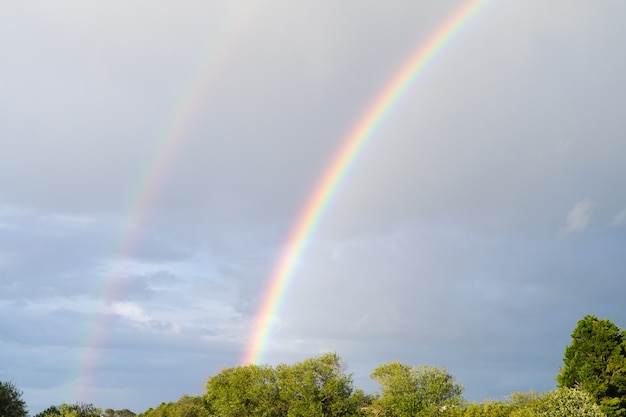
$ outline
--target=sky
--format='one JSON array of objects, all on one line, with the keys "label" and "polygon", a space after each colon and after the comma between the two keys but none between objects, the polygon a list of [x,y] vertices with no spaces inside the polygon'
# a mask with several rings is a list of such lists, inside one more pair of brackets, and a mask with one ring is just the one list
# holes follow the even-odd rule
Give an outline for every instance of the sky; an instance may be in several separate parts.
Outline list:
[{"label": "sky", "polygon": [[[51,405],[79,401],[137,413],[185,395],[202,395],[207,378],[242,362],[269,279],[303,208],[345,137],[400,68],[462,2],[330,0],[207,1],[37,0],[1,2],[0,16],[0,380],[14,382],[33,415]],[[468,400],[500,399],[515,390],[553,390],[565,347],[578,320],[591,313],[626,328],[623,295],[626,291],[626,163],[625,3],[617,0],[594,2],[504,0],[487,2],[421,73],[398,100],[347,170],[311,235],[277,307],[262,358],[266,364],[293,363],[331,350],[344,359],[358,389],[377,391],[368,374],[377,366],[391,361],[445,367],[463,386]]]}]

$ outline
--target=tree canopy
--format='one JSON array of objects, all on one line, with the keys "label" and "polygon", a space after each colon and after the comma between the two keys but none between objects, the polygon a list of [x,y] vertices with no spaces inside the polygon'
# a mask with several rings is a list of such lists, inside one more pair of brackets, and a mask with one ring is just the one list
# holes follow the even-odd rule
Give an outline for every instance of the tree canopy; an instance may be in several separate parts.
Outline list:
[{"label": "tree canopy", "polygon": [[[413,366],[399,362],[391,362],[379,365],[371,374],[371,378],[379,384],[379,391],[368,395],[353,386],[353,379],[345,364],[336,353],[328,353],[293,364],[239,366],[225,369],[206,380],[206,394],[195,396],[184,395],[176,402],[164,402],[137,415],[129,410],[103,409],[84,403],[54,405],[39,413],[36,417],[387,417],[626,417],[626,334],[609,320],[588,315],[579,321],[572,334],[572,343],[565,348],[564,364],[557,378],[559,388],[540,395],[534,391],[513,393],[501,401],[487,400],[481,403],[468,403],[463,397],[463,386],[444,368],[428,365]],[[11,382],[0,382],[0,417],[27,417],[25,404],[21,397],[22,393]]]},{"label": "tree canopy", "polygon": [[0,381],[0,416],[5,417],[27,417],[28,414],[25,402],[22,399],[22,392],[18,389],[10,382],[4,382]]},{"label": "tree canopy", "polygon": [[[184,395],[176,402],[170,402],[168,403],[162,402],[156,409],[150,408],[136,417],[208,417],[209,413],[205,406],[203,399],[199,396],[192,396]],[[118,417],[125,417],[121,413]]]},{"label": "tree canopy", "polygon": [[599,406],[595,403],[591,395],[583,391],[572,388],[561,388],[549,392],[532,404],[531,407],[537,417],[605,417]]},{"label": "tree canopy", "polygon": [[613,323],[607,319],[601,320],[592,315],[588,315],[579,321],[571,336],[573,341],[565,349],[563,361],[564,365],[557,379],[559,387],[576,387],[590,394],[606,414],[610,417],[626,415],[626,343],[623,332]]},{"label": "tree canopy", "polygon": [[349,416],[356,415],[366,397],[361,391],[355,390],[352,384],[352,376],[346,372],[345,365],[335,353],[330,353],[291,365],[281,364],[275,368],[270,366],[250,365],[227,369],[207,381],[206,404],[211,415],[227,417],[260,416],[266,417],[295,416],[301,417],[328,416]]},{"label": "tree canopy", "polygon": [[103,415],[101,409],[96,407],[92,404],[86,403],[82,403],[68,404],[64,403],[58,406],[51,406],[34,417],[100,417]]},{"label": "tree canopy", "polygon": [[417,415],[423,412],[430,412],[436,410],[444,410],[448,407],[459,407],[464,401],[462,396],[463,386],[456,382],[454,377],[447,372],[445,368],[441,369],[435,366],[421,366],[415,367],[397,362],[392,362],[380,366],[372,372],[371,377],[381,385],[381,396],[374,402],[374,407],[381,416],[400,417]]}]

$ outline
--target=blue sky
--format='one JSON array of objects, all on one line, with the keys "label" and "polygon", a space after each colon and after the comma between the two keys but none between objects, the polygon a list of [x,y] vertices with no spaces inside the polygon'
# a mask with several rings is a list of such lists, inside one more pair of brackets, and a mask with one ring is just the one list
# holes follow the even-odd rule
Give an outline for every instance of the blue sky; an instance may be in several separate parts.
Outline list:
[{"label": "blue sky", "polygon": [[[289,232],[314,185],[350,128],[402,64],[461,2],[281,1],[256,2],[62,1],[9,2],[1,5],[0,135],[0,378],[19,386],[33,415],[50,405],[79,400],[107,408],[129,408],[137,413],[185,394],[201,395],[206,379],[225,367],[237,365],[248,339],[258,303]],[[465,386],[467,399],[499,398],[515,390],[551,390],[571,331],[585,314],[595,314],[624,327],[626,196],[624,189],[626,58],[624,51],[626,5],[617,1],[593,3],[493,1],[432,62],[377,131],[342,182],[301,259],[277,315],[265,356],[267,363],[292,362],[333,350],[345,360],[358,388],[376,390],[368,375],[377,365],[391,361],[444,366]],[[132,208],[148,171],[158,187],[149,208],[133,218]],[[167,164],[154,173],[154,156],[163,140],[171,139]],[[140,225],[136,241],[122,254],[119,248],[132,234],[128,219]]]}]

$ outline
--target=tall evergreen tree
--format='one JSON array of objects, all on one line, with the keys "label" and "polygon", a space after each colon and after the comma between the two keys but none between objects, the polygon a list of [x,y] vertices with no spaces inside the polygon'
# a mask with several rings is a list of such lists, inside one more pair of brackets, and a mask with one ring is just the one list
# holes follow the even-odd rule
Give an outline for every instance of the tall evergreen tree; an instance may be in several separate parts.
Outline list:
[{"label": "tall evergreen tree", "polygon": [[566,347],[563,360],[565,364],[557,378],[559,387],[576,387],[590,394],[609,417],[626,416],[626,343],[623,332],[608,319],[601,320],[592,315],[586,315],[577,325],[572,334],[572,343]]}]

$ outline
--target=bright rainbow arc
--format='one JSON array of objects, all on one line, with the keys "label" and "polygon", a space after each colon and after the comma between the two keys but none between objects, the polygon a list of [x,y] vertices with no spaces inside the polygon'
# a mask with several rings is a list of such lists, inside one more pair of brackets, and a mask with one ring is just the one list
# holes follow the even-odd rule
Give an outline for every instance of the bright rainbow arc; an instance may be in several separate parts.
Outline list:
[{"label": "bright rainbow arc", "polygon": [[366,143],[410,86],[436,56],[468,23],[489,0],[470,0],[461,5],[457,10],[440,25],[401,68],[372,103],[343,141],[341,146],[317,184],[299,217],[286,243],[283,251],[275,267],[258,311],[252,334],[241,361],[243,365],[260,362],[266,345],[269,341],[273,320],[295,271],[297,261],[303,253],[330,200],[338,188],[341,181]]}]

